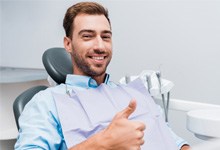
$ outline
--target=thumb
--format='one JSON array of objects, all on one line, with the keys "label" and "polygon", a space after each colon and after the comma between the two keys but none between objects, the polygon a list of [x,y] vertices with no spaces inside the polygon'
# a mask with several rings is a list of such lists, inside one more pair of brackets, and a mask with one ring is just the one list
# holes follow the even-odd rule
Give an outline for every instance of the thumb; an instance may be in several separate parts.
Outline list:
[{"label": "thumb", "polygon": [[125,109],[120,112],[120,117],[123,118],[127,118],[135,111],[136,107],[136,100],[132,99],[129,104]]}]

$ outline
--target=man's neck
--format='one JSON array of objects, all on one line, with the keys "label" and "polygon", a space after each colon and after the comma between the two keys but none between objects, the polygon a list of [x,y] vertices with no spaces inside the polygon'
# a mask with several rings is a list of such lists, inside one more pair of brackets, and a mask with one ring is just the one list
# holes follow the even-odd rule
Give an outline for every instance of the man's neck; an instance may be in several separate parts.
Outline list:
[{"label": "man's neck", "polygon": [[[106,76],[106,73],[103,74],[99,76],[91,76],[90,77],[96,81],[97,85],[98,85],[102,84],[105,80]],[[76,73],[74,72],[73,74],[77,75],[88,76],[90,75]]]},{"label": "man's neck", "polygon": [[107,74],[103,74],[103,75],[91,77],[97,82],[98,86],[99,85],[104,82],[106,75]]}]

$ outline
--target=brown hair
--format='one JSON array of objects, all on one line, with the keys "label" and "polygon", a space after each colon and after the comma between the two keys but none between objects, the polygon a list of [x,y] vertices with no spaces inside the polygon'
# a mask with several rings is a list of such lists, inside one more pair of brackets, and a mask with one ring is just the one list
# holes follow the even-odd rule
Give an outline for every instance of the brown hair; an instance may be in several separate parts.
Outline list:
[{"label": "brown hair", "polygon": [[74,20],[77,15],[80,14],[98,15],[104,15],[107,19],[110,25],[110,20],[108,16],[108,10],[101,5],[95,2],[80,2],[68,8],[68,10],[66,12],[63,22],[63,26],[65,30],[66,36],[70,38],[71,38],[74,26],[73,25]]}]

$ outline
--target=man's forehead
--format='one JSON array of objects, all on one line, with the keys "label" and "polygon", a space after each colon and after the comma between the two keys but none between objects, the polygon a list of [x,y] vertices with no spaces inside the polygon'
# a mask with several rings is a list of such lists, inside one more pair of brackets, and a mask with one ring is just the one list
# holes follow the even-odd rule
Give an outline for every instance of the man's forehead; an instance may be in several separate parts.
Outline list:
[{"label": "man's forehead", "polygon": [[90,30],[98,32],[108,31],[112,31],[111,30],[110,24],[107,19],[104,15],[92,15],[84,14],[80,14],[78,15],[77,15],[74,21],[74,29],[76,32],[80,32],[82,30]]}]

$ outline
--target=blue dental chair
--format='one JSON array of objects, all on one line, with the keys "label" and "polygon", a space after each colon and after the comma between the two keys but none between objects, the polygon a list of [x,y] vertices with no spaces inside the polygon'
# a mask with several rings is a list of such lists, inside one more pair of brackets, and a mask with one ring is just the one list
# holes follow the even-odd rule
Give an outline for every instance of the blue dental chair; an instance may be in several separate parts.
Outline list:
[{"label": "blue dental chair", "polygon": [[[67,51],[63,48],[55,47],[57,48],[52,48],[48,49],[43,53],[42,60],[45,68],[50,77],[58,84],[65,83],[66,75],[68,74],[72,74],[73,72],[73,70],[71,58],[70,54],[66,52]],[[48,87],[43,85],[41,86],[36,86],[28,89],[20,94],[15,100],[13,104],[13,111],[18,131],[19,129],[19,124],[18,120],[25,106],[32,98],[35,94],[41,91],[46,89]]]}]

